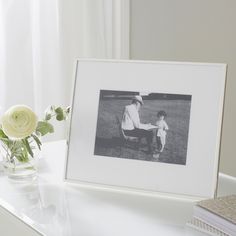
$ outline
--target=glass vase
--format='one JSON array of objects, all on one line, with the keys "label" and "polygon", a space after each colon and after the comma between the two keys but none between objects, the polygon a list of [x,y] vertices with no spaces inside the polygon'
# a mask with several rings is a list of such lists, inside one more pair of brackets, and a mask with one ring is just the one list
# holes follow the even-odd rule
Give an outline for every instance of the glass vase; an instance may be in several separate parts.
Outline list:
[{"label": "glass vase", "polygon": [[[36,179],[37,175],[37,166],[39,155],[39,151],[35,144],[34,140],[29,138],[29,144],[31,148],[33,157],[21,146],[21,144],[22,140],[11,140],[12,143],[10,147],[3,143],[2,145],[1,152],[2,157],[3,161],[3,167],[4,171],[8,177],[10,179],[18,181],[27,181]],[[17,150],[17,152],[14,151]]]}]

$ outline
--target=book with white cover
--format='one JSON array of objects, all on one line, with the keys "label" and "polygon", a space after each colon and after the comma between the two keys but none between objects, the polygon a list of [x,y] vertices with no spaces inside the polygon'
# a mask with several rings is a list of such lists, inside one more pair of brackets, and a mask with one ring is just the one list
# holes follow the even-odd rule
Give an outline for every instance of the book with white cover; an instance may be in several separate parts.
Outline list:
[{"label": "book with white cover", "polygon": [[198,222],[197,220],[211,226],[212,227],[226,234],[227,235],[236,235],[236,195],[229,195],[231,196],[226,196],[214,199],[209,199],[198,202],[198,204],[194,207],[193,218],[193,222]]},{"label": "book with white cover", "polygon": [[187,225],[202,232],[206,233],[213,236],[230,236],[230,235],[225,233],[214,227],[196,218],[192,218],[190,222],[187,223]]}]

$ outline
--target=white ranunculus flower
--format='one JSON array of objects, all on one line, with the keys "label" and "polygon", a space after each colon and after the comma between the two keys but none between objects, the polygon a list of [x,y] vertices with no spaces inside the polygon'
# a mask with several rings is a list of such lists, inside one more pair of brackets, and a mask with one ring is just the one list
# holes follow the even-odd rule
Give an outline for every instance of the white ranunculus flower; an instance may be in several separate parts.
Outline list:
[{"label": "white ranunculus flower", "polygon": [[18,139],[22,139],[32,134],[35,130],[37,126],[37,122],[38,120],[36,114],[28,107],[24,105],[15,105],[17,106],[13,106],[6,111],[2,117],[1,122],[2,128],[4,132],[8,137]]}]

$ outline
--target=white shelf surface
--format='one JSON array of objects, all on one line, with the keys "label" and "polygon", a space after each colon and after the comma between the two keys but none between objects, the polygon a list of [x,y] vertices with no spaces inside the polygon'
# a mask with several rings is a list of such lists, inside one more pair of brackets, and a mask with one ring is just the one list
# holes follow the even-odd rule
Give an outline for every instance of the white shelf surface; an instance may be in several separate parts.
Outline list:
[{"label": "white shelf surface", "polygon": [[[152,236],[161,235],[169,236],[177,235],[200,236],[205,234],[197,231],[186,226],[186,222],[191,219],[194,202],[193,200],[169,197],[158,195],[139,194],[130,192],[114,191],[90,187],[90,186],[65,183],[63,179],[66,148],[66,141],[62,140],[56,142],[46,143],[42,152],[42,158],[39,163],[39,170],[38,179],[32,183],[19,183],[11,181],[0,171],[0,213],[7,212],[15,220],[15,224],[21,222],[22,226],[33,232],[31,235],[61,236],[128,236],[133,235],[137,236],[146,235]],[[220,174],[219,182],[218,195],[236,194],[236,182],[235,178]],[[0,224],[0,234],[3,235],[1,232],[1,221]]]}]

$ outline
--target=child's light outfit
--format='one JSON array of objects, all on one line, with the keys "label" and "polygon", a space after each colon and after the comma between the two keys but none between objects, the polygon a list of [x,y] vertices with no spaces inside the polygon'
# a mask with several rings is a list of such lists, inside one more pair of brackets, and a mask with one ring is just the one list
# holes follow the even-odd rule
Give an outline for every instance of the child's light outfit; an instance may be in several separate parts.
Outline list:
[{"label": "child's light outfit", "polygon": [[161,143],[160,152],[164,151],[163,150],[166,142],[166,130],[170,129],[169,128],[166,122],[164,121],[166,120],[161,120],[156,122],[156,126],[158,126],[157,133],[157,141],[160,145]]}]

